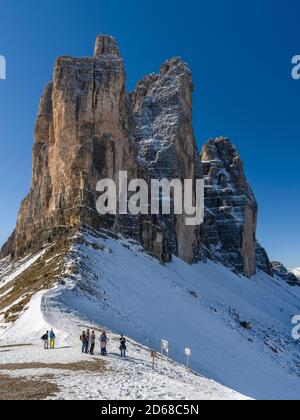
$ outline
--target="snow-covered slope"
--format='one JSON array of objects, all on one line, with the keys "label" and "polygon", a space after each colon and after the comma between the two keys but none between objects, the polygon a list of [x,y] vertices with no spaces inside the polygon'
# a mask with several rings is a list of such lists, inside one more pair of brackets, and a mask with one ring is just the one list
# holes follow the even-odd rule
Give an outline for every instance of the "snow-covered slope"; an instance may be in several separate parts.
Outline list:
[{"label": "snow-covered slope", "polygon": [[[104,327],[92,324],[79,313],[78,318],[73,307],[69,312],[59,304],[52,305],[53,297],[59,300],[62,290],[56,286],[51,292],[41,291],[32,298],[26,309],[16,322],[9,325],[0,324],[0,374],[6,374],[11,377],[32,379],[51,378],[50,382],[56,384],[60,390],[53,399],[74,399],[78,400],[87,399],[111,399],[134,400],[139,399],[180,400],[244,400],[246,397],[211,380],[204,377],[165,357],[158,355],[155,368],[152,367],[151,350],[132,340],[128,340],[128,356],[126,360],[119,359],[118,337],[109,331],[108,335],[110,339],[108,357],[104,358],[99,355],[99,344],[97,345],[95,356],[83,355],[78,337],[83,328],[87,326],[95,330],[98,338]],[[9,261],[2,261],[5,273],[12,272],[10,276],[11,282],[42,256],[39,254],[33,257],[25,259],[18,263],[11,265]],[[55,328],[55,332],[58,338],[55,351],[43,351],[40,338],[43,333],[51,328]],[[104,364],[89,370],[85,364],[90,366],[97,361]],[[71,365],[77,364],[77,369],[69,370]],[[9,277],[5,277],[6,281],[1,284],[7,283]]]},{"label": "snow-covered slope", "polygon": [[[42,305],[44,312],[40,311],[42,294],[33,299],[26,312],[9,332],[9,338],[14,342],[24,345],[0,348],[0,373],[15,377],[31,379],[43,378],[51,376],[51,382],[57,385],[60,390],[52,399],[99,400],[128,400],[147,399],[170,400],[243,400],[247,398],[213,381],[199,375],[164,357],[159,356],[154,371],[152,365],[151,353],[149,349],[131,340],[128,341],[128,356],[126,360],[119,358],[118,337],[109,331],[108,335],[110,340],[108,348],[109,353],[107,358],[99,357],[99,343],[94,357],[82,354],[78,336],[83,327],[83,321],[72,314],[62,313],[59,307],[51,308],[51,318],[58,327],[55,331],[58,338],[56,351],[44,351],[40,340],[32,339],[51,327],[43,315],[50,315],[49,308]],[[31,339],[31,346],[25,346],[21,338]],[[99,326],[92,325],[98,338],[99,336]],[[99,364],[91,370],[91,362]],[[71,364],[76,364],[77,368],[69,370]],[[16,363],[19,368],[11,369]]]},{"label": "snow-covered slope", "polygon": [[293,274],[297,276],[296,277],[300,279],[300,267],[298,268],[296,268],[292,270]]},{"label": "snow-covered slope", "polygon": [[[300,360],[299,344],[294,342],[291,336],[292,325],[291,320],[293,316],[300,313],[300,290],[270,277],[261,272],[251,279],[239,277],[224,267],[213,263],[188,265],[175,258],[171,264],[163,265],[143,252],[139,245],[122,239],[118,240],[85,232],[73,247],[68,257],[66,274],[57,287],[49,292],[40,292],[31,303],[31,307],[37,307],[33,313],[38,314],[41,306],[45,324],[41,323],[39,315],[34,321],[28,310],[13,326],[0,332],[0,339],[5,342],[18,338],[18,342],[31,341],[39,338],[47,324],[57,329],[62,339],[76,343],[80,327],[92,324],[100,325],[116,333],[123,333],[142,345],[159,350],[160,339],[168,339],[170,344],[170,357],[180,363],[184,362],[184,347],[189,346],[192,350],[191,367],[198,373],[242,394],[255,399],[300,399],[300,381],[298,367]],[[246,330],[240,325],[245,321],[252,324],[252,329]],[[74,322],[79,328],[73,328]]]}]

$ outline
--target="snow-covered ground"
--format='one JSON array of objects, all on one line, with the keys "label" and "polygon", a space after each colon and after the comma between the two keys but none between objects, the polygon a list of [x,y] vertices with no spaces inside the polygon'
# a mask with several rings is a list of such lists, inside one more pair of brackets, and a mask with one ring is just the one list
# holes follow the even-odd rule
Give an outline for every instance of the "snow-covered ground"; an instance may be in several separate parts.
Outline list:
[{"label": "snow-covered ground", "polygon": [[298,277],[300,280],[300,267],[298,268],[296,268],[292,270],[293,274],[295,274],[297,278]]},{"label": "snow-covered ground", "polygon": [[[61,357],[82,357],[78,352],[78,338],[80,331],[90,325],[100,325],[117,334],[123,333],[132,339],[130,359],[125,362],[113,354],[108,361],[114,369],[125,371],[130,390],[127,396],[115,374],[111,376],[109,387],[103,390],[101,385],[103,374],[98,379],[101,398],[192,398],[199,399],[240,398],[244,395],[256,399],[300,399],[300,379],[299,374],[300,358],[299,343],[294,342],[291,336],[293,315],[300,314],[300,288],[294,288],[261,272],[251,279],[237,276],[223,266],[211,263],[203,263],[190,266],[175,257],[171,264],[163,265],[144,253],[139,245],[123,240],[101,239],[87,233],[84,237],[85,243],[73,247],[67,266],[72,267],[77,264],[79,274],[65,274],[64,282],[51,291],[39,294],[31,301],[30,308],[15,324],[7,328],[0,324],[0,344],[36,342],[48,326],[54,326],[62,343],[72,347],[52,354],[62,363]],[[191,368],[204,377],[194,376],[181,366],[165,360],[160,361],[160,370],[156,373],[151,370],[149,347],[159,351],[161,338],[170,342],[170,357],[176,362],[185,363],[184,349],[187,345],[192,351]],[[34,346],[22,349],[15,348],[9,352],[0,353],[0,365],[10,357],[20,359],[24,351],[27,360],[41,360],[38,341]],[[69,386],[63,382],[63,397],[71,398]],[[240,324],[244,321],[251,323],[252,329],[246,330]],[[72,373],[74,382],[80,384],[78,373]],[[67,381],[63,374],[58,381]],[[229,389],[235,390],[238,394],[233,394]],[[82,394],[89,398],[94,395]],[[145,384],[141,392],[140,384]]]},{"label": "snow-covered ground", "polygon": [[[57,336],[56,350],[44,350],[41,340],[34,339],[40,334],[51,328],[44,318],[41,309],[41,294],[34,298],[25,314],[7,334],[11,341],[20,346],[0,347],[0,374],[6,374],[12,377],[35,379],[45,379],[58,385],[60,392],[50,399],[79,400],[135,400],[139,399],[180,400],[243,400],[247,398],[211,380],[207,379],[168,359],[159,354],[154,371],[152,366],[151,351],[147,348],[131,340],[127,343],[128,350],[126,359],[120,359],[118,345],[118,336],[109,332],[108,358],[104,358],[99,355],[100,347],[97,342],[95,356],[82,355],[79,339],[80,332],[84,327],[82,321],[71,314],[67,315],[63,313],[57,308],[51,312],[52,318],[59,327],[55,332]],[[101,360],[104,364],[98,371],[70,370],[68,366],[75,363],[95,362]],[[100,337],[99,326],[94,325],[97,337]],[[8,368],[7,364],[17,364],[18,368]],[[23,337],[32,344],[28,345],[22,341]],[[53,369],[55,363],[63,366]],[[38,363],[38,366],[31,366]]]},{"label": "snow-covered ground", "polygon": [[[180,366],[164,360],[159,360],[157,367],[153,371],[148,353],[137,347],[129,352],[129,358],[125,360],[114,354],[109,354],[105,362],[105,369],[98,372],[70,371],[63,368],[59,370],[50,368],[1,371],[0,372],[14,377],[40,379],[49,375],[55,376],[49,381],[58,385],[61,391],[52,399],[67,400],[184,400],[245,400],[245,397],[212,381],[192,373]],[[48,353],[47,364],[58,363],[72,363],[78,359],[74,349],[59,349]],[[21,352],[25,354],[23,360],[27,359],[41,361],[41,348],[36,345],[29,349],[11,350],[11,360],[18,360]],[[90,356],[82,356],[80,361],[90,361]],[[103,359],[99,355],[94,358]]]}]

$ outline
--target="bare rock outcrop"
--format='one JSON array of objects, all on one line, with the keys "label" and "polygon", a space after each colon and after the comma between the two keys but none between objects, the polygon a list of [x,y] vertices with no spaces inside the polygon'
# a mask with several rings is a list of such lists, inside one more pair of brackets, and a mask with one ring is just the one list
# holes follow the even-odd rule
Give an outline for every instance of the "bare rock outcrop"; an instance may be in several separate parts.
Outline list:
[{"label": "bare rock outcrop", "polygon": [[0,251],[0,259],[3,259],[7,257],[12,255],[14,247],[14,243],[15,231],[14,231],[7,240],[3,246]]},{"label": "bare rock outcrop", "polygon": [[127,171],[129,179],[142,178],[148,181],[154,174],[158,177],[188,177],[194,179],[201,173],[199,159],[192,128],[192,84],[190,71],[180,59],[172,59],[163,66],[159,75],[149,77],[140,82],[135,92],[127,94],[124,64],[114,37],[100,36],[96,40],[94,57],[76,58],[64,56],[57,59],[52,82],[48,84],[41,100],[35,131],[33,154],[32,184],[29,194],[22,203],[14,236],[5,249],[17,258],[63,236],[76,232],[80,226],[86,225],[96,229],[103,227],[139,240],[148,251],[163,261],[169,261],[172,254],[178,255],[186,261],[191,262],[197,258],[199,246],[199,228],[189,228],[184,225],[182,217],[162,218],[151,216],[99,216],[96,210],[96,184],[100,179],[111,178],[118,184],[119,171]]},{"label": "bare rock outcrop", "polygon": [[[114,39],[108,37],[98,37],[96,43],[94,58],[83,58],[61,57],[56,61],[52,83],[47,86],[41,102],[35,130],[35,139],[33,151],[33,169],[31,190],[21,207],[16,228],[14,252],[16,256],[22,255],[27,249],[50,241],[67,229],[72,229],[81,224],[97,225],[100,221],[95,209],[96,191],[96,184],[99,179],[108,177],[117,180],[118,170],[127,170],[133,176],[137,177],[137,166],[135,162],[134,126],[126,93],[124,66]],[[106,220],[107,224],[114,222]]]},{"label": "bare rock outcrop", "polygon": [[253,193],[246,179],[242,162],[235,147],[228,138],[220,138],[209,140],[202,149],[201,158],[205,181],[205,204],[206,210],[205,221],[202,227],[202,240],[206,248],[207,256],[235,269],[238,273],[242,273],[250,277],[256,273],[256,232],[258,207]]},{"label": "bare rock outcrop", "polygon": [[[256,241],[257,204],[253,193],[246,179],[242,162],[233,144],[227,138],[218,138],[207,142],[204,146],[200,158],[193,132],[192,109],[193,82],[190,70],[182,58],[174,57],[161,66],[159,73],[147,76],[139,82],[133,92],[126,93],[126,76],[123,61],[115,39],[108,36],[97,36],[93,57],[76,58],[65,56],[58,58],[55,64],[53,79],[46,87],[40,105],[34,135],[32,183],[30,191],[21,206],[15,231],[1,250],[1,257],[10,255],[16,259],[41,249],[45,244],[75,235],[82,226],[87,226],[96,231],[105,228],[113,234],[119,233],[139,241],[146,251],[164,262],[170,261],[173,254],[190,263],[207,258],[219,261],[238,272],[251,277],[256,271],[256,267],[271,275],[275,272],[266,252]],[[205,220],[203,226],[186,226],[186,215],[129,215],[112,215],[100,216],[96,210],[97,191],[96,186],[99,179],[110,178],[118,184],[120,171],[127,171],[129,180],[142,177],[150,187],[151,179],[189,179],[193,180],[205,178]],[[175,206],[171,196],[171,206]]]},{"label": "bare rock outcrop", "polygon": [[273,276],[273,267],[266,250],[261,246],[259,242],[257,242],[256,251],[256,261],[257,269],[262,271],[271,276]]},{"label": "bare rock outcrop", "polygon": [[[185,63],[179,58],[173,58],[161,66],[160,73],[146,77],[138,83],[136,89],[131,95],[135,120],[137,124],[137,135],[138,157],[139,163],[147,168],[148,176],[152,179],[190,179],[194,180],[202,178],[201,164],[194,136],[192,122],[192,98],[193,86],[191,72]],[[171,252],[186,261],[192,262],[200,259],[200,232],[199,227],[185,226],[185,215],[173,215],[167,216],[159,215],[157,222],[167,236]]]},{"label": "bare rock outcrop", "polygon": [[278,262],[273,262],[271,263],[274,276],[288,283],[289,285],[294,286],[300,286],[300,279],[291,271],[286,268],[282,263]]}]

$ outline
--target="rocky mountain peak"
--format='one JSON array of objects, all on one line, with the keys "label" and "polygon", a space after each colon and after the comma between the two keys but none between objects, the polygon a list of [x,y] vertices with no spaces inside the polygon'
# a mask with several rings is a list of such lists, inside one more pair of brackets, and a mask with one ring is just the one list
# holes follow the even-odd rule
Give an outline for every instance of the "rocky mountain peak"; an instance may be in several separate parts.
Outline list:
[{"label": "rocky mountain peak", "polygon": [[95,44],[94,57],[97,60],[102,58],[106,56],[114,56],[119,58],[121,57],[119,48],[116,41],[114,37],[105,35],[101,35],[97,36]]},{"label": "rocky mountain peak", "polygon": [[177,76],[183,76],[187,75],[190,79],[192,83],[192,74],[190,69],[186,62],[180,57],[174,57],[169,59],[166,62],[160,66],[160,75]]},{"label": "rocky mountain peak", "polygon": [[[236,148],[233,144],[230,139],[223,137],[209,140],[204,146],[202,152],[202,161],[204,165],[208,166],[210,171],[214,172],[219,170],[219,178],[220,186],[223,182],[225,187],[228,181],[232,182],[236,187],[244,190],[254,202],[255,201],[254,196],[247,182],[242,161],[238,153]],[[214,176],[209,179],[215,181]]]},{"label": "rocky mountain peak", "polygon": [[271,262],[273,273],[276,277],[288,283],[289,285],[294,286],[300,286],[300,279],[298,275],[298,278],[294,272],[287,269],[282,263],[275,261],[276,262]]},{"label": "rocky mountain peak", "polygon": [[148,182],[151,178],[183,178],[195,179],[201,176],[201,166],[192,126],[192,104],[191,73],[183,60],[176,58],[167,61],[159,74],[145,77],[131,95],[126,92],[126,76],[123,61],[114,37],[100,35],[96,40],[94,57],[77,58],[64,56],[57,59],[52,82],[47,85],[41,101],[35,131],[32,185],[29,194],[23,202],[19,214],[15,234],[4,248],[6,255],[9,251],[16,259],[64,236],[74,235],[83,225],[96,230],[104,228],[139,241],[149,253],[165,262],[174,254],[189,262],[198,261],[200,244],[199,227],[186,227],[185,216],[162,217],[154,215],[143,216],[121,215],[101,217],[96,211],[97,183],[100,179],[110,178],[118,185],[120,171],[127,171],[129,179],[142,178]]},{"label": "rocky mountain peak", "polygon": [[[66,56],[59,57],[56,62],[52,81],[46,86],[40,105],[34,135],[32,183],[30,191],[21,206],[15,231],[2,249],[1,257],[11,254],[15,259],[38,251],[48,244],[66,237],[72,237],[84,226],[97,231],[105,229],[139,241],[145,250],[163,262],[168,262],[174,254],[190,264],[206,258],[219,261],[239,273],[252,276],[258,268],[272,275],[273,269],[266,252],[256,241],[257,202],[246,178],[242,160],[230,139],[223,137],[209,140],[199,154],[193,130],[192,75],[188,65],[179,57],[170,58],[160,68],[158,73],[148,75],[138,82],[135,91],[126,93],[126,77],[124,65],[116,40],[112,36],[100,35],[96,40],[94,57],[77,58]],[[151,179],[205,179],[205,223],[201,226],[186,226],[185,215],[133,215],[100,216],[96,210],[97,191],[96,186],[99,179],[110,178],[118,184],[120,171],[127,171],[129,179],[142,178],[150,184]]]},{"label": "rocky mountain peak", "polygon": [[205,182],[205,195],[206,217],[202,229],[202,239],[206,247],[209,258],[217,259],[227,266],[235,268],[237,272],[242,273],[250,277],[256,272],[256,229],[258,208],[255,197],[247,181],[244,170],[243,163],[236,148],[228,138],[220,137],[209,141],[203,146],[201,157]]}]

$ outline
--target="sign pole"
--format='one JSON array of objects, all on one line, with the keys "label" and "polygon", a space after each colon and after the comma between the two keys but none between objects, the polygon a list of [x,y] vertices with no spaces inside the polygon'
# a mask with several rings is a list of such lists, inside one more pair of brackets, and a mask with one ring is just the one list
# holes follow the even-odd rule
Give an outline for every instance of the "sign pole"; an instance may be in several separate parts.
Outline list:
[{"label": "sign pole", "polygon": [[168,358],[169,354],[169,342],[165,340],[161,340],[161,354],[164,355],[164,352],[167,356]]},{"label": "sign pole", "polygon": [[190,362],[191,350],[190,348],[185,348],[185,352],[187,364],[187,368],[189,369]]},{"label": "sign pole", "polygon": [[155,368],[155,364],[157,356],[157,353],[156,352],[152,350],[151,352],[152,362],[152,367],[154,371]]}]

